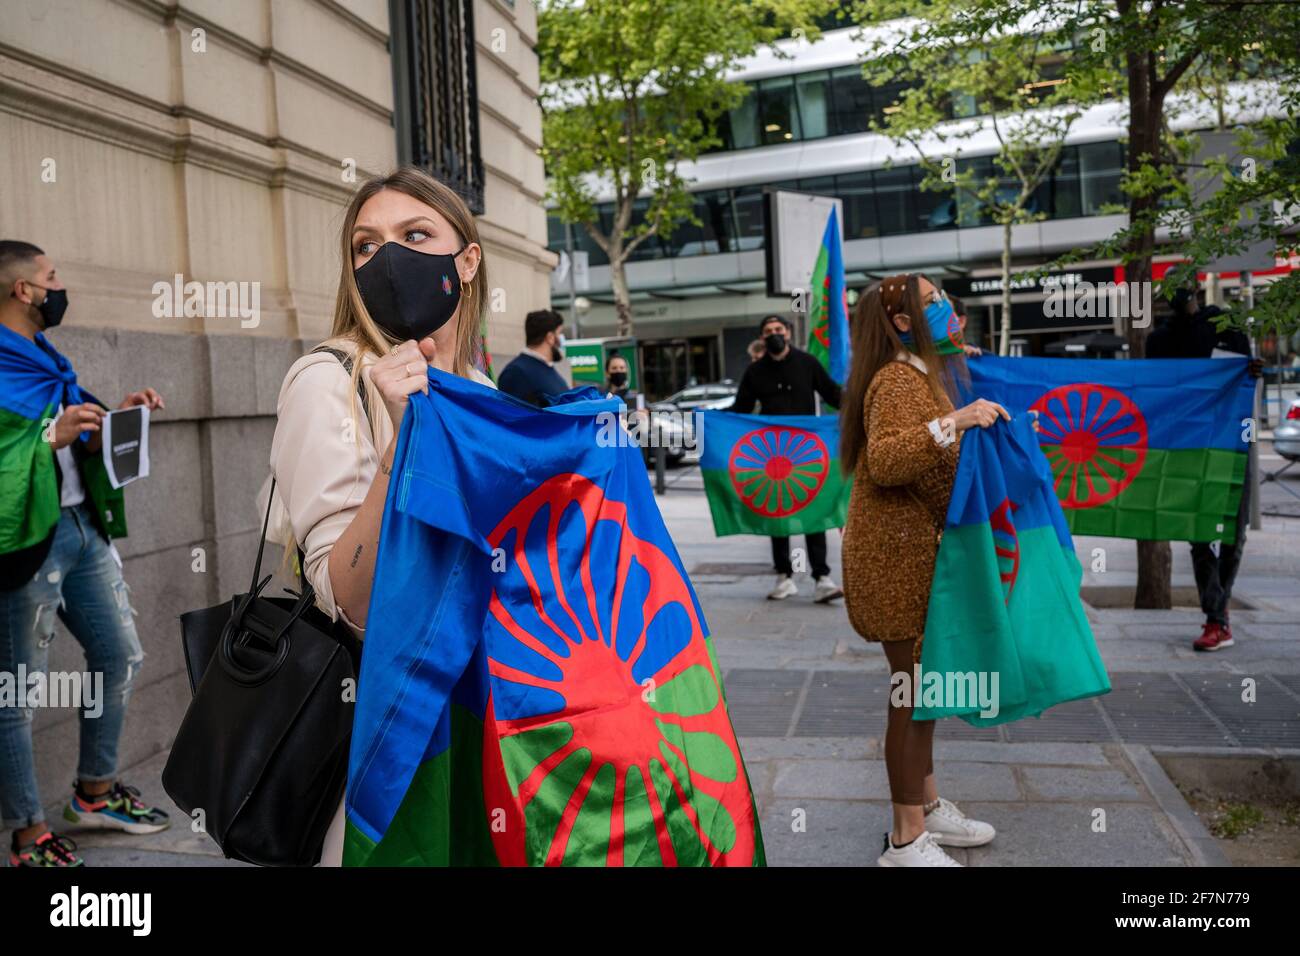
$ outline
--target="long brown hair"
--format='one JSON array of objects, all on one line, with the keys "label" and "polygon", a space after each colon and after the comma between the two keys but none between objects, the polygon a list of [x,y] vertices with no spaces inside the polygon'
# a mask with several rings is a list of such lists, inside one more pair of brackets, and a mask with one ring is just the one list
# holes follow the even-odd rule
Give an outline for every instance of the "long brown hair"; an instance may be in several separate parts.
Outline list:
[{"label": "long brown hair", "polygon": [[959,392],[958,381],[965,379],[964,358],[958,355],[947,358],[938,354],[924,316],[925,307],[920,290],[921,273],[891,276],[868,287],[856,303],[852,323],[852,364],[841,405],[840,463],[845,474],[851,474],[866,445],[864,406],[867,391],[876,374],[900,353],[908,352],[891,317],[906,317],[910,323],[911,349],[928,367],[927,381],[937,402],[942,406],[946,400],[956,403]]},{"label": "long brown hair", "polygon": [[[455,230],[463,246],[473,243],[481,245],[476,222],[464,200],[449,187],[419,168],[407,165],[386,175],[372,178],[360,186],[346,209],[340,234],[341,272],[330,336],[349,340],[355,345],[357,357],[353,365],[353,392],[367,354],[384,355],[397,343],[371,317],[365,307],[356,283],[353,264],[352,233],[361,207],[374,195],[389,189],[403,193],[431,207],[444,216]],[[487,299],[485,293],[487,280],[486,255],[481,253],[476,274],[471,281],[462,283],[460,300],[454,319],[458,322],[453,363],[454,374],[465,376],[481,360],[483,347],[482,325]]]}]

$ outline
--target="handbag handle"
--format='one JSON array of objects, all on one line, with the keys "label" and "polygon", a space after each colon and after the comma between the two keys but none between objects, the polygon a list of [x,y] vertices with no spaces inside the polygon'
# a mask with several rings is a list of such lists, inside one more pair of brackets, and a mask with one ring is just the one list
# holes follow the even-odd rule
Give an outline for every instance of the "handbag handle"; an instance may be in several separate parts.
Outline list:
[{"label": "handbag handle", "polygon": [[266,539],[269,527],[269,518],[273,501],[276,484],[276,479],[273,473],[272,478],[259,546],[249,591],[250,596],[259,591],[258,583],[261,575],[261,569]]},{"label": "handbag handle", "polygon": [[263,639],[276,648],[276,655],[262,667],[255,670],[248,670],[237,663],[233,655],[234,643],[241,630],[243,619],[255,596],[252,592],[247,596],[224,626],[216,656],[221,667],[234,681],[249,686],[261,683],[271,677],[282,665],[287,658],[290,648],[289,630],[310,606],[314,600],[314,595],[304,591],[281,625]]}]

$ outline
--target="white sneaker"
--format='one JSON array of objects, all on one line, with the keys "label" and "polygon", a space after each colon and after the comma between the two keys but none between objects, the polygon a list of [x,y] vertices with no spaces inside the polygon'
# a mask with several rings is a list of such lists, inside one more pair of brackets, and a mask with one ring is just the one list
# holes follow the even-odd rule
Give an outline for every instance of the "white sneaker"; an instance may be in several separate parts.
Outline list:
[{"label": "white sneaker", "polygon": [[814,603],[827,603],[843,596],[843,591],[830,576],[824,576],[816,580],[814,598]]},{"label": "white sneaker", "polygon": [[959,867],[963,865],[951,858],[935,841],[932,833],[924,831],[914,841],[902,847],[894,847],[887,833],[886,838],[886,851],[878,858],[877,865],[883,867]]},{"label": "white sneaker", "polygon": [[767,596],[769,600],[783,600],[798,593],[798,589],[791,576],[787,575],[779,575],[776,580],[776,584],[772,590]]},{"label": "white sneaker", "polygon": [[975,847],[984,845],[990,842],[996,834],[995,828],[987,823],[970,819],[950,801],[941,797],[939,801],[939,806],[925,816],[925,825],[937,843],[948,846],[959,847]]}]

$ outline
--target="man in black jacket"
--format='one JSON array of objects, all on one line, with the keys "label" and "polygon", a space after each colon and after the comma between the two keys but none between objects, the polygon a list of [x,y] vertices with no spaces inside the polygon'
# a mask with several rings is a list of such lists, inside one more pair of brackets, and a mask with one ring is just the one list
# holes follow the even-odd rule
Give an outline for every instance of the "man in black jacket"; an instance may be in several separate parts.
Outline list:
[{"label": "man in black jacket", "polygon": [[[790,344],[793,331],[791,324],[781,315],[768,315],[762,322],[760,333],[766,353],[747,367],[742,377],[732,411],[744,414],[760,413],[764,415],[810,415],[816,413],[815,394],[828,404],[837,408],[841,400],[841,390],[816,358]],[[815,582],[814,601],[826,603],[842,596],[843,592],[830,576],[825,532],[805,535],[810,566]],[[775,586],[767,597],[772,600],[783,600],[799,592],[794,582],[788,537],[772,537],[772,552],[777,578]]]},{"label": "man in black jacket", "polygon": [[[1217,554],[1214,543],[1202,542],[1190,543],[1193,568],[1202,610],[1206,617],[1202,635],[1193,642],[1196,651],[1214,651],[1232,646],[1234,642],[1228,619],[1228,605],[1244,547],[1249,516],[1250,495],[1255,481],[1248,460],[1236,522],[1236,540],[1219,542]],[[1151,333],[1146,340],[1145,353],[1147,358],[1209,358],[1215,350],[1250,356],[1249,338],[1239,330],[1225,329],[1220,333],[1213,320],[1224,311],[1215,305],[1199,309],[1195,290],[1179,289],[1172,300],[1173,316]],[[1263,363],[1253,358],[1248,366],[1252,377],[1259,378]]]},{"label": "man in black jacket", "polygon": [[525,336],[526,348],[502,370],[497,383],[499,389],[536,406],[543,407],[549,404],[548,397],[569,390],[569,385],[554,368],[554,363],[563,360],[564,337],[562,332],[563,320],[554,310],[536,310],[525,317]]}]

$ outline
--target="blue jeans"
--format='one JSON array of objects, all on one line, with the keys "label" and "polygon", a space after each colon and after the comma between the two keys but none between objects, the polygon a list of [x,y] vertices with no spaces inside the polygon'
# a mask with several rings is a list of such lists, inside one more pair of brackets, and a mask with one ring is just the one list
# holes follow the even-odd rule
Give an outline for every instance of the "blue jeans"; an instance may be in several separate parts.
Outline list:
[{"label": "blue jeans", "polygon": [[[107,543],[94,527],[92,515],[85,505],[62,509],[50,553],[33,579],[15,590],[0,591],[0,674],[16,684],[24,673],[30,689],[32,674],[48,672],[48,647],[56,635],[56,614],[84,649],[88,676],[78,708],[80,743],[77,777],[84,782],[109,781],[116,776],[118,745],[130,691],[144,655],[135,628],[126,583]],[[0,815],[6,828],[28,827],[44,820],[32,754],[33,700],[0,703]]]}]

